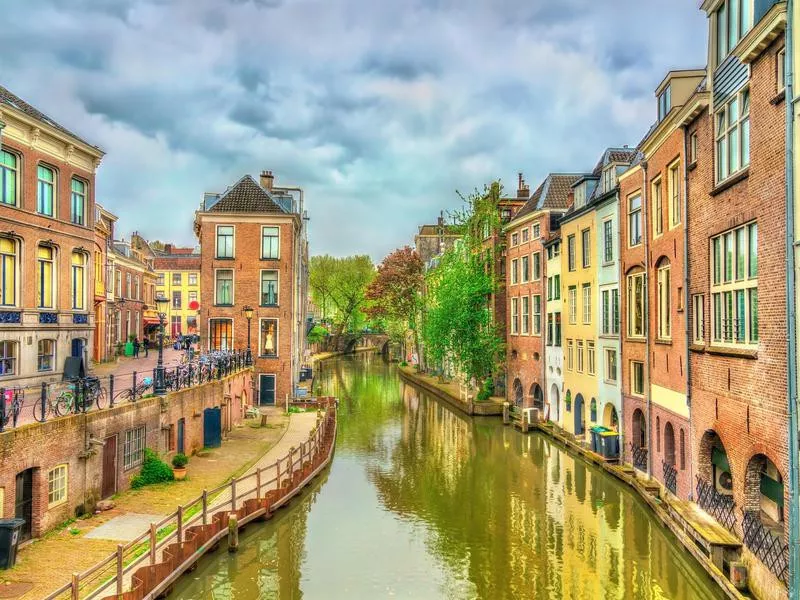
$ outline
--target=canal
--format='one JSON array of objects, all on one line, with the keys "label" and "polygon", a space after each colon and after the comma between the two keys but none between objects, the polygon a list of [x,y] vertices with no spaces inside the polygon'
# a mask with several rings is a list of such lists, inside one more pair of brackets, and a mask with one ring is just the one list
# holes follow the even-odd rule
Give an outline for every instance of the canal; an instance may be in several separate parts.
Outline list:
[{"label": "canal", "polygon": [[297,500],[266,523],[253,525],[243,532],[238,553],[229,555],[224,549],[203,558],[195,571],[183,577],[170,599],[376,599],[383,598],[434,599],[599,599],[626,598],[695,600],[721,597],[719,590],[670,533],[658,524],[643,503],[617,480],[565,452],[540,434],[524,435],[503,426],[499,419],[469,419],[399,380],[395,367],[384,363],[378,355],[329,360],[318,368],[317,381],[322,393],[340,398],[338,437],[333,465]]}]

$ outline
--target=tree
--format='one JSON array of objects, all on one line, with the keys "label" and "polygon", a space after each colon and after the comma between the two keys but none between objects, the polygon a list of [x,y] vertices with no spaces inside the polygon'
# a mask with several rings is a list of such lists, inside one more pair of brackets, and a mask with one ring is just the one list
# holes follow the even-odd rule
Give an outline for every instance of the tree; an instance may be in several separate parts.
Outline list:
[{"label": "tree", "polygon": [[419,337],[416,322],[421,306],[421,297],[424,280],[422,260],[417,252],[408,245],[387,255],[377,269],[377,274],[366,290],[367,306],[365,312],[369,318],[386,322],[386,331],[393,333],[392,337],[400,337],[400,341],[405,341],[405,333],[410,329],[413,333],[415,350],[419,357]]},{"label": "tree", "polygon": [[364,255],[339,258],[326,255],[312,257],[310,261],[309,283],[313,300],[322,311],[323,320],[330,320],[336,334],[357,329],[365,320],[362,310],[366,288],[375,276],[375,269],[369,257]]}]

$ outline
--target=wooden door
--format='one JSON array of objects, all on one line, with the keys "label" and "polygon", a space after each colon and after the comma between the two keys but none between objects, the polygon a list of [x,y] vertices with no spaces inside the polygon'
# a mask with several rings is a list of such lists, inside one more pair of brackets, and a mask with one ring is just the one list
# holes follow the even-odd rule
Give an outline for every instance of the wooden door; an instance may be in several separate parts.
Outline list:
[{"label": "wooden door", "polygon": [[103,458],[102,489],[101,494],[103,499],[110,497],[117,491],[117,435],[106,437],[103,449]]},{"label": "wooden door", "polygon": [[33,469],[28,469],[17,474],[16,479],[15,517],[24,519],[25,523],[20,532],[20,541],[28,540],[32,535],[33,485]]}]

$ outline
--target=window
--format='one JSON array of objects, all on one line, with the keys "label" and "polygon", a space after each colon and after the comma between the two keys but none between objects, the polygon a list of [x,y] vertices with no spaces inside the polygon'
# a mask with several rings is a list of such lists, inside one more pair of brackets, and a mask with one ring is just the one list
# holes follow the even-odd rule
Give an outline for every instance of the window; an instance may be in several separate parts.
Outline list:
[{"label": "window", "polygon": [[37,253],[37,308],[54,308],[54,299],[55,251],[52,247],[39,245]]},{"label": "window", "polygon": [[0,201],[4,204],[15,206],[17,205],[18,176],[18,156],[2,149],[0,152]]},{"label": "window", "polygon": [[619,335],[619,294],[618,289],[614,289],[606,290],[602,290],[602,331],[603,335]]},{"label": "window", "polygon": [[182,319],[180,315],[172,315],[170,321],[170,333],[172,337],[176,337],[182,334]]},{"label": "window", "polygon": [[280,254],[280,243],[279,241],[280,227],[262,227],[262,246],[261,251],[262,259],[278,259]]},{"label": "window", "polygon": [[738,93],[720,110],[716,114],[716,141],[717,181],[720,182],[749,165],[750,124],[749,119],[750,94],[749,89],[745,89]]},{"label": "window", "polygon": [[56,467],[48,472],[48,509],[66,502],[67,498],[68,465],[64,464]]},{"label": "window", "polygon": [[525,335],[529,334],[530,312],[530,297],[524,295],[521,299],[521,333]]},{"label": "window", "polygon": [[629,275],[627,279],[628,291],[628,300],[627,304],[628,312],[628,331],[627,333],[629,337],[644,337],[644,271],[633,275]]},{"label": "window", "polygon": [[603,192],[608,192],[613,189],[617,182],[617,174],[616,167],[612,165],[603,170]]},{"label": "window", "polygon": [[671,313],[670,315],[671,303],[670,264],[663,260],[657,271],[657,309],[658,339],[667,340],[671,338]]},{"label": "window", "polygon": [[554,345],[560,348],[561,344],[561,313],[559,312],[554,313],[555,326],[555,330]]},{"label": "window", "polygon": [[591,295],[591,284],[583,284],[582,288],[583,302],[583,324],[590,324],[592,316]]},{"label": "window", "polygon": [[172,276],[172,285],[174,286],[178,286],[182,285],[182,274],[180,273],[173,273]]},{"label": "window", "polygon": [[639,361],[630,361],[631,375],[631,393],[640,396],[644,395],[644,364]]},{"label": "window", "polygon": [[511,262],[511,281],[512,285],[518,284],[519,274],[519,270],[518,259],[513,259]]},{"label": "window", "polygon": [[576,286],[569,286],[568,292],[569,324],[577,324],[577,290]]},{"label": "window", "polygon": [[580,373],[584,372],[584,355],[583,350],[584,344],[582,340],[578,340],[576,343],[576,371]]},{"label": "window", "polygon": [[131,297],[132,287],[132,276],[130,273],[126,273],[126,294],[129,298]]},{"label": "window", "polygon": [[590,376],[595,374],[595,341],[586,341],[587,359],[587,371]]},{"label": "window", "polygon": [[219,225],[216,230],[217,239],[216,240],[216,258],[220,259],[233,258],[234,256],[234,227]]},{"label": "window", "polygon": [[697,161],[698,146],[697,131],[692,131],[689,137],[689,163],[692,164]]},{"label": "window", "polygon": [[553,300],[560,300],[560,276],[561,275],[557,274],[553,276]]},{"label": "window", "polygon": [[615,349],[611,348],[605,348],[605,381],[615,383],[617,382],[617,353]]},{"label": "window", "polygon": [[193,286],[199,285],[198,284],[198,274],[196,273],[189,273],[188,276],[188,285]]},{"label": "window", "polygon": [[233,324],[231,319],[210,319],[209,326],[210,329],[209,334],[210,350],[233,350],[232,329]]},{"label": "window", "polygon": [[750,223],[712,238],[712,278],[711,293],[712,341],[720,343],[754,345],[758,343],[758,295],[757,272],[757,223]]},{"label": "window", "polygon": [[680,181],[679,169],[680,165],[678,162],[669,167],[668,174],[669,196],[670,228],[677,226],[681,221]]},{"label": "window", "polygon": [[86,305],[85,283],[86,275],[86,268],[87,258],[85,254],[81,252],[73,252],[71,259],[71,281],[72,295],[71,302],[73,310],[86,310]]},{"label": "window", "polygon": [[17,261],[17,254],[18,244],[14,239],[8,238],[0,238],[0,306],[16,306]]},{"label": "window", "polygon": [[17,347],[17,343],[10,341],[0,341],[0,376],[14,375],[16,373]]},{"label": "window", "polygon": [[529,241],[529,236],[530,232],[529,228],[525,227],[521,232],[521,237],[522,243],[525,243]]},{"label": "window", "polygon": [[611,333],[614,335],[618,335],[620,330],[619,291],[616,287],[611,292],[611,307],[612,305],[611,316],[612,320],[611,325]]},{"label": "window", "polygon": [[216,292],[215,297],[215,305],[233,305],[233,270],[227,269],[220,269],[215,272],[216,282],[215,288]]},{"label": "window", "polygon": [[717,65],[723,62],[740,40],[748,32],[752,25],[752,19],[751,8],[752,0],[725,0],[715,13],[716,35],[716,44],[717,48],[716,57]]},{"label": "window", "polygon": [[511,298],[511,335],[517,335],[519,331],[519,298]]},{"label": "window", "polygon": [[541,295],[534,295],[532,300],[533,304],[533,318],[532,331],[533,335],[541,335],[542,316],[541,312],[542,310]]},{"label": "window", "polygon": [[278,355],[278,319],[261,319],[260,324],[260,343],[259,341],[260,356],[273,357]]},{"label": "window", "polygon": [[590,229],[586,229],[581,232],[582,240],[582,267],[587,269],[590,265],[591,257],[590,234]]},{"label": "window", "polygon": [[785,90],[786,85],[785,78],[785,47],[779,50],[776,55],[776,88],[779,93]]},{"label": "window", "polygon": [[586,194],[585,184],[583,183],[574,188],[574,202],[575,208],[579,208],[584,206],[585,202]]},{"label": "window", "polygon": [[537,223],[532,226],[532,238],[535,239],[539,239],[540,237],[540,224]]},{"label": "window", "polygon": [[133,278],[133,287],[132,298],[139,300],[141,300],[140,289],[140,281],[138,275]]},{"label": "window", "polygon": [[176,309],[180,309],[182,305],[182,295],[180,291],[174,291],[172,295],[172,308]]},{"label": "window", "polygon": [[162,286],[166,285],[165,284],[165,274],[163,273],[159,273],[158,276],[157,281],[157,285]]},{"label": "window", "polygon": [[576,248],[575,250],[575,235],[568,235],[568,271],[575,271]]},{"label": "window", "polygon": [[522,283],[527,283],[530,278],[530,267],[529,265],[530,261],[529,256],[526,255],[521,257],[521,279]]},{"label": "window", "polygon": [[86,183],[76,178],[71,178],[71,219],[72,223],[80,225],[86,225],[85,217],[86,209]]},{"label": "window", "polygon": [[660,123],[669,112],[671,108],[671,85],[667,85],[665,89],[661,93],[658,97],[658,120]]},{"label": "window", "polygon": [[198,292],[196,291],[191,291],[189,292],[188,293],[188,301],[191,305],[192,302],[196,302],[198,297]]},{"label": "window", "polygon": [[264,306],[277,305],[279,300],[278,295],[278,270],[261,271],[261,305]]},{"label": "window", "polygon": [[519,234],[514,232],[511,236],[511,246],[513,247],[519,245]]},{"label": "window", "polygon": [[55,170],[40,164],[37,168],[37,212],[47,216],[53,216],[54,193],[55,187]]},{"label": "window", "polygon": [[642,208],[641,195],[637,194],[629,198],[628,215],[628,246],[635,246],[641,244],[642,228]]},{"label": "window", "polygon": [[692,295],[692,327],[693,341],[700,344],[704,343],[704,296],[701,294]]},{"label": "window", "polygon": [[125,436],[123,450],[123,465],[125,470],[133,468],[143,463],[145,444],[146,446],[145,426],[140,426],[126,431]]},{"label": "window", "polygon": [[574,351],[573,340],[567,340],[567,366],[568,370],[573,370],[574,366]]},{"label": "window", "polygon": [[532,254],[532,280],[537,281],[541,279],[541,252],[536,252]]},{"label": "window", "polygon": [[663,210],[662,187],[661,180],[659,179],[652,183],[652,198],[651,202],[652,206],[653,233],[654,237],[661,235],[663,232]]},{"label": "window", "polygon": [[604,250],[603,259],[605,263],[611,263],[613,260],[613,221],[609,219],[603,222],[603,246]]}]

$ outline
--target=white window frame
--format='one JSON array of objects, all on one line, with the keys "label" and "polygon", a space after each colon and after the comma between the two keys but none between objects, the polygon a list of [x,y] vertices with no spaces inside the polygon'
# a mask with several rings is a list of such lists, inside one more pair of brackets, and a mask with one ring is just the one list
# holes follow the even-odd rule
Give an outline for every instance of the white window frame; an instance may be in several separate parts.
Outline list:
[{"label": "white window frame", "polygon": [[591,284],[582,284],[582,294],[583,310],[582,312],[583,324],[587,325],[592,323],[592,288]]},{"label": "white window frame", "polygon": [[537,281],[541,280],[541,252],[534,252],[531,256],[531,281]]},{"label": "white window frame", "polygon": [[538,223],[534,223],[532,227],[532,237],[534,240],[540,238],[540,226]]},{"label": "white window frame", "polygon": [[229,321],[231,325],[230,328],[230,347],[227,349],[232,351],[235,346],[235,323],[234,318],[222,316],[210,316],[207,322],[207,347],[209,350],[213,350],[212,345],[213,340],[212,333],[212,322],[217,321]]},{"label": "white window frame", "polygon": [[716,66],[721,65],[741,40],[753,26],[753,0],[724,0],[715,11],[712,17],[715,39],[714,57]]},{"label": "white window frame", "polygon": [[521,243],[527,243],[529,240],[530,232],[530,228],[526,227],[521,230]]},{"label": "white window frame", "polygon": [[[643,397],[646,385],[644,379],[644,364],[642,361],[632,360],[629,362],[630,368],[631,386],[630,391],[632,395]],[[634,376],[635,366],[637,366],[641,373],[641,388],[637,389],[636,385],[638,379]]]},{"label": "white window frame", "polygon": [[614,250],[613,227],[613,218],[608,218],[603,221],[603,263],[607,265],[613,263],[614,259]]},{"label": "white window frame", "polygon": [[519,281],[519,260],[516,258],[511,260],[511,285],[517,285]]},{"label": "white window frame", "polygon": [[785,65],[786,55],[785,45],[776,54],[776,90],[778,94],[784,91],[786,86],[786,69]]},{"label": "white window frame", "polygon": [[[641,192],[630,195],[627,199],[628,231],[627,242],[629,247],[635,247],[641,245],[643,236],[642,225],[643,221],[642,198]],[[633,209],[633,202],[638,199],[638,207]],[[634,234],[634,222],[636,225],[636,237]]]},{"label": "white window frame", "polygon": [[581,231],[582,253],[582,268],[586,269],[591,267],[591,228],[586,228]]},{"label": "white window frame", "polygon": [[657,335],[658,339],[667,341],[671,339],[671,265],[667,262],[657,269]]},{"label": "white window frame", "polygon": [[[616,348],[604,348],[604,381],[607,383],[611,383],[616,384],[618,381],[618,354]],[[612,365],[613,367],[613,373],[612,370]]]},{"label": "white window frame", "polygon": [[[759,339],[758,298],[758,261],[757,222],[752,221],[721,233],[711,239],[711,284],[710,288],[711,338],[713,344],[732,347],[758,348]],[[738,320],[741,308],[745,318],[744,330],[740,332]],[[740,248],[744,244],[741,275],[739,273],[739,264]],[[727,244],[722,240],[731,240],[731,252],[727,252]],[[743,236],[738,235],[743,230]]]},{"label": "white window frame", "polygon": [[[232,224],[217,224],[215,228],[215,240],[214,259],[230,260],[235,259],[236,253],[236,226]],[[232,228],[231,239],[231,256],[221,256],[219,252],[219,230],[221,227]]]},{"label": "white window frame", "polygon": [[[18,373],[19,367],[19,360],[20,346],[18,342],[11,340],[0,340],[0,377],[14,376]],[[6,365],[10,365],[10,370],[6,371]]]},{"label": "white window frame", "polygon": [[[275,307],[280,305],[281,298],[280,283],[280,271],[277,269],[262,269],[259,273],[259,299],[258,306],[265,307]],[[263,304],[263,282],[264,274],[270,272],[276,274],[275,284],[276,286],[276,302],[272,304]]]},{"label": "white window frame", "polygon": [[705,323],[704,312],[704,294],[694,294],[692,297],[692,341],[696,344],[704,344],[705,340],[704,335],[704,327]]},{"label": "white window frame", "polygon": [[[278,358],[280,353],[279,341],[280,337],[280,320],[276,317],[261,317],[258,322],[258,347],[257,351],[259,357],[272,359],[274,358]],[[271,355],[263,354],[262,351],[264,341],[262,338],[262,323],[265,321],[275,321],[275,338],[274,342],[275,348],[275,353]]]},{"label": "white window frame", "polygon": [[572,339],[567,339],[567,369],[571,371],[574,369],[574,343]]},{"label": "white window frame", "polygon": [[536,294],[532,296],[532,334],[539,337],[541,334],[542,318],[541,320],[542,312],[542,306],[541,295]]},{"label": "white window frame", "polygon": [[[0,152],[5,153],[12,157],[15,163],[13,167],[5,164],[5,162],[0,162],[0,186],[4,187],[0,190],[0,205],[19,207],[20,185],[21,158],[20,154],[6,147],[1,147]],[[4,202],[5,194],[4,180],[6,176],[3,172],[9,172],[8,176],[13,178],[13,182],[14,193],[13,202]]]},{"label": "white window frame", "polygon": [[[738,174],[749,166],[750,158],[750,89],[746,86],[735,94],[721,107],[714,113],[715,153],[715,177],[718,184]],[[737,107],[735,117],[731,115],[733,106]],[[738,152],[733,151],[734,146]]]},{"label": "white window frame", "polygon": [[577,286],[570,286],[568,289],[568,297],[569,319],[569,324],[577,324]]},{"label": "white window frame", "polygon": [[511,247],[515,247],[519,245],[519,233],[515,232],[511,234],[511,241],[510,245]]},{"label": "white window frame", "polygon": [[64,463],[56,466],[48,471],[48,509],[58,506],[67,502],[68,498],[68,487],[69,481],[68,464]]},{"label": "white window frame", "polygon": [[189,273],[188,276],[188,281],[187,285],[192,286],[197,286],[198,284],[198,274],[196,273]]},{"label": "white window frame", "polygon": [[572,234],[567,237],[568,247],[568,252],[567,256],[568,262],[568,271],[573,272],[576,270],[576,238],[575,234]]},{"label": "white window frame", "polygon": [[[37,341],[37,372],[50,372],[54,371],[56,363],[56,358],[57,340],[50,338],[43,338]],[[49,344],[50,344],[51,353],[42,353],[42,344]],[[42,368],[42,361],[49,358],[49,368]]]},{"label": "white window frame", "polygon": [[584,373],[584,358],[583,354],[584,344],[583,340],[576,340],[576,372],[580,373]]},{"label": "white window frame", "polygon": [[663,233],[664,229],[663,208],[663,183],[660,175],[651,182],[651,203],[652,211],[651,211],[653,238],[660,237]]},{"label": "white window frame", "polygon": [[[647,317],[646,312],[645,273],[641,271],[627,275],[627,314],[628,326],[627,337],[634,338],[640,339],[645,337],[645,324]],[[635,327],[635,305],[639,303],[641,310],[641,328],[638,332]],[[641,297],[637,303],[636,298],[636,280],[641,278]]]},{"label": "white window frame", "polygon": [[586,344],[587,358],[587,375],[595,375],[596,371],[595,341],[591,340],[587,340]]},{"label": "white window frame", "polygon": [[669,201],[669,226],[670,230],[680,225],[682,221],[681,185],[680,162],[678,159],[667,167],[667,177]]},{"label": "white window frame", "polygon": [[520,331],[522,335],[529,335],[530,331],[530,297],[526,295],[521,297],[521,329]]},{"label": "white window frame", "polygon": [[127,471],[141,465],[144,459],[144,451],[146,447],[146,429],[145,425],[141,425],[125,431],[123,445],[123,470]]},{"label": "white window frame", "polygon": [[510,322],[511,335],[519,335],[519,298],[515,297],[516,298],[511,298],[511,324]]},{"label": "white window frame", "polygon": [[530,267],[530,258],[527,254],[520,257],[520,265],[521,277],[520,279],[521,283],[528,283],[530,280],[530,276],[531,272]]},{"label": "white window frame", "polygon": [[[261,229],[261,244],[260,255],[262,260],[280,260],[281,254],[281,227],[278,225],[263,225]],[[276,256],[265,256],[264,250],[265,230],[267,229],[277,229],[278,231],[276,238],[277,240],[277,251]]]}]

